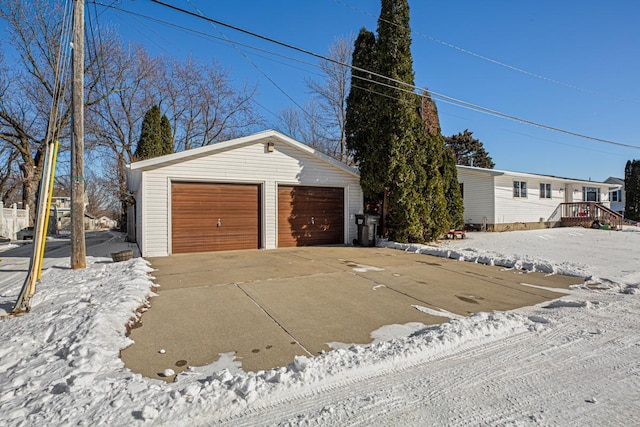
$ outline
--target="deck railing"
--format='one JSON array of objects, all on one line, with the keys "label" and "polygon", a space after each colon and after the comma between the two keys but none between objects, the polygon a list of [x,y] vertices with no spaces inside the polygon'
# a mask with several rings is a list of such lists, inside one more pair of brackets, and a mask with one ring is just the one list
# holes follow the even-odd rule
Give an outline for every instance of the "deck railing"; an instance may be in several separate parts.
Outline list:
[{"label": "deck railing", "polygon": [[623,216],[598,202],[574,202],[570,203],[560,203],[561,215],[561,221],[563,225],[574,225],[589,226],[595,221],[609,225],[615,229],[620,229],[623,221]]}]

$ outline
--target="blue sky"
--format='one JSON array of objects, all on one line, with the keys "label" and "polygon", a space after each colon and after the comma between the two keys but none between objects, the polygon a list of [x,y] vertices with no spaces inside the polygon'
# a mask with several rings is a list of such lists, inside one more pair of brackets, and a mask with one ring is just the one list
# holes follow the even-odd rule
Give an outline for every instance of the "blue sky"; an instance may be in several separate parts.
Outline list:
[{"label": "blue sky", "polygon": [[[626,160],[640,158],[640,142],[636,125],[640,116],[640,29],[637,25],[640,3],[635,0],[614,0],[609,2],[590,0],[487,1],[463,0],[444,2],[414,0],[409,2],[411,8],[412,46],[416,84],[442,94],[548,126],[639,147],[626,148],[567,135],[480,113],[437,101],[443,134],[450,135],[468,129],[483,142],[499,169],[546,174],[599,181],[611,176],[622,177]],[[230,70],[236,83],[258,84],[258,102],[268,110],[261,110],[268,122],[276,120],[272,114],[292,105],[291,101],[262,74],[266,74],[301,106],[310,98],[304,79],[319,78],[317,67],[261,53],[245,52],[261,72],[232,46],[139,17],[98,7],[101,25],[115,25],[124,39],[142,43],[153,53],[181,57],[192,55],[204,61],[214,60]],[[381,2],[372,0],[281,0],[268,2],[255,0],[214,1],[204,0],[164,0],[169,3],[194,12],[198,9],[207,16],[323,55],[336,37],[358,32],[363,25],[375,32]],[[232,40],[286,55],[315,64],[315,59],[185,15],[145,0],[119,0],[115,6],[218,36],[222,34]]]}]

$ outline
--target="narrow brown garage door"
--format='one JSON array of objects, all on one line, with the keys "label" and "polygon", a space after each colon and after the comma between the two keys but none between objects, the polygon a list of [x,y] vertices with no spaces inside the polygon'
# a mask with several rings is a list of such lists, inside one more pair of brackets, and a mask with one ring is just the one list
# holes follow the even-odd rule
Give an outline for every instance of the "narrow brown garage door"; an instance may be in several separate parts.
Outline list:
[{"label": "narrow brown garage door", "polygon": [[259,248],[260,224],[260,194],[259,185],[188,183],[172,183],[172,253],[182,253],[216,251]]},{"label": "narrow brown garage door", "polygon": [[344,192],[343,188],[289,186],[279,186],[278,191],[278,246],[283,247],[334,244],[340,244],[344,242]]}]

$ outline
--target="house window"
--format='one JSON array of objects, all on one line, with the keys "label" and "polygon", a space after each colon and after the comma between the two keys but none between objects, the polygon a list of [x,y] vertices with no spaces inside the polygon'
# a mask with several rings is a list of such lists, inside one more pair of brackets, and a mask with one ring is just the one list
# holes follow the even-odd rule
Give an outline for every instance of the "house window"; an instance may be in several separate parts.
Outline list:
[{"label": "house window", "polygon": [[614,191],[610,192],[610,201],[613,202],[622,202],[622,197],[621,190],[616,190],[618,191]]},{"label": "house window", "polygon": [[527,198],[527,183],[524,181],[514,181],[513,190],[513,197]]},{"label": "house window", "polygon": [[583,201],[588,202],[600,202],[601,200],[600,188],[594,187],[583,187]]},{"label": "house window", "polygon": [[462,198],[464,198],[464,183],[460,182],[462,183],[459,183],[460,193]]},{"label": "house window", "polygon": [[551,189],[551,184],[545,183],[540,183],[540,198],[545,198],[550,199],[552,198]]}]

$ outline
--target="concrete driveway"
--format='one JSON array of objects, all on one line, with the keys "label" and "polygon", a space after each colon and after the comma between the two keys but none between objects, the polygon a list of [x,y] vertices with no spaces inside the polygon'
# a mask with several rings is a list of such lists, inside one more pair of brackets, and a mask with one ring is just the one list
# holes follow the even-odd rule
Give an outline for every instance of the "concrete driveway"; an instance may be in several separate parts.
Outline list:
[{"label": "concrete driveway", "polygon": [[507,310],[535,304],[560,297],[560,293],[524,285],[529,284],[552,288],[564,288],[583,282],[579,278],[535,273],[524,274],[516,271],[382,248],[362,248],[341,246],[188,254],[149,259],[155,270],[155,281],[160,287],[140,325],[130,331],[134,344],[122,351],[121,356],[127,367],[148,377],[160,379],[159,373],[168,367],[178,373],[190,366],[201,366],[217,360],[220,354],[234,352],[244,371],[264,370],[289,364],[295,355],[316,355],[332,349],[326,344],[333,342],[367,344],[372,341],[370,333],[386,325],[419,322],[426,325],[448,322],[448,318],[425,313],[414,306],[466,315],[480,311]]}]

